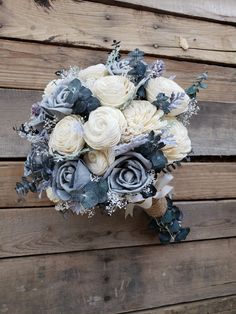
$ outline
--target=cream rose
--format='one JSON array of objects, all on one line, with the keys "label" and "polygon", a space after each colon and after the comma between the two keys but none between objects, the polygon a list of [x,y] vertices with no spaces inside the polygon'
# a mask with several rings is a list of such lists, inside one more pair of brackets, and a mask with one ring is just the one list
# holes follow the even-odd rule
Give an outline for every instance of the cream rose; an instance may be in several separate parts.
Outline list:
[{"label": "cream rose", "polygon": [[53,192],[52,188],[50,187],[49,186],[46,190],[46,194],[49,200],[53,202],[54,203],[58,203],[60,200]]},{"label": "cream rose", "polygon": [[98,175],[103,175],[110,165],[114,162],[115,158],[114,153],[113,155],[112,150],[106,150],[102,151],[94,150],[89,152],[84,155],[84,160],[88,168],[93,174]]},{"label": "cream rose", "polygon": [[182,113],[187,110],[190,99],[183,89],[176,83],[172,80],[162,77],[159,77],[155,78],[151,78],[148,82],[146,88],[147,98],[151,103],[156,100],[156,98],[159,93],[163,93],[167,96],[170,97],[172,92],[176,93],[174,94],[180,93],[184,93],[184,97],[183,98],[180,102],[177,108],[172,109],[168,115],[169,116],[176,116]]},{"label": "cream rose", "polygon": [[191,150],[191,142],[188,136],[188,132],[186,127],[179,121],[175,118],[171,117],[166,119],[167,123],[167,126],[164,133],[163,132],[163,137],[169,136],[173,136],[173,140],[176,142],[173,145],[169,144],[163,147],[162,150],[165,155],[167,158],[169,163],[176,161],[182,160]]},{"label": "cream rose", "polygon": [[96,65],[90,66],[84,69],[79,72],[78,77],[86,87],[92,89],[93,86],[96,80],[101,77],[105,76],[109,74],[104,64],[98,64]]},{"label": "cream rose", "polygon": [[99,99],[102,105],[107,106],[116,107],[118,108],[125,104],[133,98],[135,92],[135,88],[134,84],[125,77],[123,76],[107,76],[97,79],[93,86],[92,90],[94,95],[95,96]]},{"label": "cream rose", "polygon": [[99,150],[104,150],[111,147],[116,145],[120,141],[121,135],[126,127],[126,121],[123,115],[119,109],[103,106],[98,108],[90,113],[88,121],[84,125],[84,138],[87,144],[94,149]]},{"label": "cream rose", "polygon": [[49,144],[50,153],[57,152],[62,155],[76,155],[83,148],[85,143],[83,137],[83,129],[80,117],[75,115],[71,115],[65,117],[57,123],[50,137]]},{"label": "cream rose", "polygon": [[157,110],[157,108],[149,102],[147,101],[135,100],[128,106],[124,109],[123,113],[126,119],[127,123],[127,127],[125,132],[122,138],[124,141],[128,141],[135,136],[142,134],[151,132],[153,129],[156,133],[160,133],[163,128],[167,125],[166,121],[161,119],[164,114],[163,110]]}]

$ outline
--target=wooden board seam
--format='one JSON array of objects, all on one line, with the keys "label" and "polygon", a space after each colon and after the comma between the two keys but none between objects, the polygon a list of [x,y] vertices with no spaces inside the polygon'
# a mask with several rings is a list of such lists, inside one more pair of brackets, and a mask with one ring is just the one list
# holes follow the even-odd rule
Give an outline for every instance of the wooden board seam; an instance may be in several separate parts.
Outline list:
[{"label": "wooden board seam", "polygon": [[[180,306],[190,304],[196,304],[203,301],[208,300],[208,301],[220,299],[224,298],[236,297],[236,294],[230,294],[226,296],[218,296],[194,300],[190,302],[173,303],[167,304],[163,306],[158,307],[148,308],[136,311],[123,312],[119,312],[119,314],[146,314],[146,312],[149,314],[148,312],[150,311],[150,314],[152,314],[152,310],[153,311],[158,310],[164,310],[169,307],[176,306]],[[165,313],[168,314],[176,314],[174,313]],[[153,314],[155,314],[155,312],[153,312]],[[187,314],[189,313],[185,313],[183,314]],[[201,314],[200,312],[199,314]],[[231,314],[230,312],[229,314]]]},{"label": "wooden board seam", "polygon": [[[191,15],[187,13],[179,12],[175,11],[171,11],[167,9],[156,8],[151,6],[144,2],[141,2],[142,0],[138,3],[120,0],[92,0],[88,0],[92,2],[97,2],[105,4],[114,6],[118,6],[126,8],[130,8],[149,12],[155,12],[161,14],[166,14],[174,16],[194,19],[199,20],[212,22],[234,26],[235,26],[236,22],[236,21],[228,20],[223,20],[218,18],[209,17],[201,15],[202,16],[195,15]],[[185,4],[182,1],[183,5]]]},{"label": "wooden board seam", "polygon": [[[58,47],[81,49],[93,51],[98,51],[102,52],[102,51],[106,53],[111,52],[112,48],[105,48],[98,46],[91,47],[91,46],[85,44],[81,46],[82,45],[76,45],[67,41],[63,42],[52,42],[49,40],[35,40],[29,39],[31,40],[21,38],[21,39],[9,37],[0,36],[0,40],[5,40],[15,42],[29,43],[33,44],[48,45]],[[178,61],[182,61],[192,63],[196,63],[201,64],[221,66],[232,68],[236,68],[236,64],[228,62],[223,64],[221,61],[216,61],[191,58],[190,56],[166,56],[165,54],[157,53],[145,52],[145,56],[147,57],[162,58],[167,60]],[[213,52],[234,52],[236,53],[236,50],[229,50],[227,51],[218,49],[211,49],[193,48],[189,48],[188,51],[202,51],[204,55],[204,51]],[[131,50],[126,49],[122,49],[122,41],[121,44],[121,48],[120,52],[124,54],[128,54]],[[158,47],[167,49],[170,48],[177,49],[176,47],[168,46],[162,46],[164,45]],[[19,89],[17,88],[13,87],[15,89]],[[86,0],[89,1],[91,0]]]},{"label": "wooden board seam", "polygon": [[163,246],[163,247],[179,245],[183,245],[192,243],[209,242],[231,239],[236,239],[236,236],[230,236],[228,237],[214,238],[191,240],[186,239],[185,241],[176,243],[166,244],[162,244],[158,242],[158,237],[157,239],[157,243],[155,244],[151,244],[133,245],[114,247],[90,249],[76,250],[71,250],[59,252],[41,253],[32,254],[24,255],[15,255],[4,257],[0,257],[0,261],[3,260],[8,260],[15,259],[32,257],[39,256],[46,256],[59,255],[74,254],[92,252],[104,251],[121,250],[135,248],[151,248],[155,249],[155,248]]},{"label": "wooden board seam", "polygon": [[[124,51],[131,50],[138,47],[151,54],[178,58],[182,60],[189,59],[201,60],[219,63],[230,64],[236,65],[235,55],[231,52],[236,50],[236,46],[234,40],[235,30],[234,26],[187,18],[177,17],[172,15],[158,14],[151,12],[124,8],[117,6],[115,11],[111,6],[95,2],[84,1],[80,2],[69,0],[61,2],[51,2],[52,10],[45,10],[45,8],[38,6],[34,2],[29,7],[27,0],[21,1],[20,5],[12,0],[3,3],[0,15],[2,26],[0,30],[0,34],[1,38],[14,38],[44,42],[53,42],[65,44],[71,44],[74,46],[106,49],[111,47],[114,38],[123,42]],[[185,51],[179,43],[181,37],[188,41],[188,51]],[[126,24],[131,23],[131,30],[127,38]],[[50,13],[50,25],[45,19]],[[209,32],[214,32],[214,36],[209,37]],[[36,16],[38,21],[37,26],[34,25]],[[14,11],[15,15],[7,14],[10,11]],[[61,19],[64,15],[63,26],[62,28]],[[92,31],[88,32],[88,24]],[[227,45],[222,39],[227,39]],[[205,47],[209,47],[207,51]]]}]

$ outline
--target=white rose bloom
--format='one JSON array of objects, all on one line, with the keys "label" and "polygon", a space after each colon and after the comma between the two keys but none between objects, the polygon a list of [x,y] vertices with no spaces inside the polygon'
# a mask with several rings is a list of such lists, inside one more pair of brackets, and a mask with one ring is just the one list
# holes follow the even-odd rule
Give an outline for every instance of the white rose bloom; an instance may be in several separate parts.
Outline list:
[{"label": "white rose bloom", "polygon": [[49,200],[53,202],[54,203],[58,203],[60,200],[53,192],[52,188],[50,187],[49,186],[46,190],[46,194]]},{"label": "white rose bloom", "polygon": [[157,108],[148,101],[134,100],[131,104],[124,109],[123,113],[126,119],[127,123],[127,127],[125,132],[122,138],[124,141],[128,141],[135,136],[142,134],[149,133],[153,130],[156,134],[160,133],[163,128],[167,125],[166,121],[161,119],[164,114],[163,110],[157,110]]},{"label": "white rose bloom", "polygon": [[57,123],[50,137],[49,144],[50,153],[57,152],[62,155],[76,155],[83,148],[85,143],[83,137],[83,129],[80,117],[75,115],[71,115],[65,117]]},{"label": "white rose bloom", "polygon": [[87,144],[94,149],[99,150],[104,150],[111,147],[115,146],[120,141],[121,135],[126,127],[126,121],[122,112],[118,109],[113,108],[104,106],[98,108],[90,113],[88,121],[84,125],[84,138]]},{"label": "white rose bloom", "polygon": [[182,160],[191,150],[191,142],[188,136],[188,132],[186,127],[179,121],[175,118],[171,117],[166,119],[167,123],[167,126],[165,131],[163,135],[163,139],[167,136],[173,136],[173,140],[175,141],[175,144],[169,144],[163,147],[162,150],[164,154],[168,160],[169,163]]},{"label": "white rose bloom", "polygon": [[125,104],[133,98],[135,92],[135,88],[134,84],[125,77],[123,76],[117,76],[113,75],[115,76],[107,76],[97,79],[93,86],[92,90],[95,97],[97,97],[100,101],[102,105],[107,106],[116,107],[118,108]]},{"label": "white rose bloom", "polygon": [[184,97],[177,108],[172,109],[170,113],[168,113],[168,116],[176,116],[182,113],[187,110],[188,106],[190,100],[188,96],[185,92],[183,88],[182,88],[176,83],[172,80],[162,77],[158,77],[156,78],[151,78],[148,82],[146,88],[147,98],[151,103],[156,100],[156,98],[159,93],[163,93],[167,96],[170,97],[172,92],[176,93],[174,94],[180,93],[184,93]]},{"label": "white rose bloom", "polygon": [[105,76],[109,74],[105,65],[103,64],[98,64],[96,65],[90,66],[84,69],[79,72],[78,77],[82,82],[85,86],[91,89],[98,78]]},{"label": "white rose bloom", "polygon": [[91,151],[89,152],[84,155],[84,160],[89,170],[94,174],[99,176],[104,174],[108,167],[114,162],[115,158],[114,153],[113,155],[112,150],[108,149],[110,150],[99,151],[97,150]]}]

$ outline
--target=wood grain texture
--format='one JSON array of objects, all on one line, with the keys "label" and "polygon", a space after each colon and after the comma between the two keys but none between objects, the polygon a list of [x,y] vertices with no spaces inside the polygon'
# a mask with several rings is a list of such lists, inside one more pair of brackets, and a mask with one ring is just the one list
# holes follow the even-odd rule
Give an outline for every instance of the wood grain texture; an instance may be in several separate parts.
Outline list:
[{"label": "wood grain texture", "polygon": [[[46,208],[29,208],[1,209],[0,230],[1,230],[0,249],[0,257],[21,256],[51,253],[68,252],[86,250],[101,249],[119,247],[125,247],[155,244],[159,243],[157,236],[153,231],[148,230],[147,226],[150,220],[142,210],[136,208],[134,212],[134,217],[125,219],[124,215],[124,211],[116,212],[113,216],[109,217],[98,212],[93,218],[89,219],[85,216],[70,215],[66,220],[52,208],[44,207]],[[236,200],[227,200],[223,201],[175,202],[182,209],[184,214],[183,225],[191,227],[191,232],[187,239],[188,241],[232,237],[236,237]]]},{"label": "wood grain texture", "polygon": [[[55,78],[54,72],[60,69],[68,67],[72,65],[78,65],[83,68],[98,63],[105,63],[107,56],[107,52],[76,48],[42,44],[38,43],[22,42],[4,40],[0,40],[0,87],[32,89],[44,89],[47,83],[51,80]],[[181,61],[165,59],[166,67],[165,77],[169,77],[176,73],[176,81],[185,88],[189,86],[197,75],[205,71],[209,73],[208,87],[207,90],[202,90],[198,96],[200,101],[205,101],[229,103],[236,103],[236,69],[234,68]],[[146,60],[151,63],[157,58],[146,56]]]},{"label": "wood grain texture", "polygon": [[[104,4],[85,1],[61,0],[51,1],[51,7],[47,8],[36,4],[36,1],[23,0],[21,1],[8,0],[2,2],[0,13],[0,37],[5,38],[13,38],[48,42],[95,48],[110,48],[113,39],[121,40],[123,50],[130,50],[138,47],[147,53],[184,59],[198,60],[231,64],[236,65],[236,43],[235,39],[236,33],[236,29],[234,26],[219,24],[211,22],[173,16],[118,7],[110,6]],[[187,41],[189,49],[185,50],[181,48],[180,39],[182,38]],[[127,25],[130,31],[127,34]]]},{"label": "wood grain texture", "polygon": [[0,290],[0,301],[2,313],[4,308],[10,313],[22,313],[26,314],[37,313],[78,313],[89,314],[118,313],[145,309],[147,305],[152,308],[171,304],[187,302],[210,298],[231,295],[235,293],[236,285],[236,270],[235,266],[236,252],[236,238],[217,240],[184,243],[166,246],[154,246],[103,250],[87,252],[60,254],[22,258],[4,259],[0,261],[1,284],[5,288]]},{"label": "wood grain texture", "polygon": [[[236,113],[236,104],[229,104],[205,102],[200,102],[199,105],[201,109],[198,115],[193,117],[189,126],[189,135],[192,141],[193,150],[195,155],[203,156],[210,155],[224,155],[222,156],[236,155],[236,139],[235,135],[236,129],[235,119]],[[20,157],[25,157],[29,149],[29,145],[27,141],[20,138],[13,130],[13,126],[19,126],[27,120],[30,114],[30,109],[32,104],[41,100],[41,92],[36,91],[5,89],[0,89],[0,114],[1,118],[0,129],[0,157],[11,157],[15,158]]]},{"label": "wood grain texture", "polygon": [[[173,199],[177,200],[198,200],[236,198],[236,163],[186,163],[176,171],[175,170],[173,182],[171,183],[174,187]],[[19,200],[14,188],[17,181],[19,181],[23,173],[23,162],[0,162],[0,208],[13,207],[22,207],[39,206],[52,205],[43,194],[42,199],[38,199],[37,194],[29,193],[25,200]]]},{"label": "wood grain texture", "polygon": [[160,11],[173,14],[179,14],[188,16],[193,17],[211,19],[211,20],[220,21],[232,23],[236,23],[236,5],[234,0],[224,0],[226,1],[218,0],[197,0],[199,1],[191,0],[186,1],[182,0],[144,0],[101,0],[101,2],[109,4],[112,3],[118,5],[124,5],[131,6],[131,4],[134,8],[145,9],[150,9],[156,11]]},{"label": "wood grain texture", "polygon": [[[136,209],[133,218],[124,219],[124,212],[119,212],[110,218],[99,212],[93,219],[70,215],[66,221],[53,208],[44,195],[40,201],[36,194],[30,194],[25,201],[19,200],[14,190],[15,183],[23,174],[23,161],[1,161],[0,166],[0,283],[0,313],[23,314],[65,314],[115,314],[128,312],[144,314],[236,314],[236,296],[230,296],[236,292],[236,163],[186,163],[174,173],[174,199],[184,213],[183,226],[191,226],[191,234],[186,242],[165,246],[160,245],[155,235],[147,229],[148,218],[140,209]],[[201,113],[191,121],[190,134],[195,154],[200,156],[219,155],[227,156],[236,155],[235,119],[236,107],[236,49],[235,2],[231,0],[211,0],[187,1],[165,0],[112,0],[112,7],[109,0],[93,1],[67,0],[48,1],[34,0],[0,0],[0,86],[12,90],[0,90],[0,158],[17,158],[26,156],[29,146],[13,132],[12,127],[25,121],[29,115],[30,105],[41,98],[41,91],[49,80],[53,79],[53,71],[76,64],[84,67],[104,61],[113,39],[121,40],[124,53],[137,47],[147,52],[149,61],[153,61],[155,56],[164,56],[167,67],[166,76],[177,74],[177,82],[184,87],[188,86],[197,74],[205,71],[209,71],[209,88],[200,94]],[[189,47],[185,51],[181,46],[181,40],[185,40]],[[122,3],[130,8],[119,7]],[[208,20],[221,21],[216,23]]]},{"label": "wood grain texture", "polygon": [[223,297],[211,299],[182,304],[177,305],[169,306],[163,308],[147,310],[135,312],[132,312],[132,314],[235,314],[236,312],[236,296],[231,296],[227,297]]},{"label": "wood grain texture", "polygon": [[25,157],[30,149],[30,144],[26,140],[19,137],[17,133],[13,129],[13,127],[21,127],[19,126],[30,118],[31,108],[32,104],[40,100],[42,96],[42,92],[32,92],[16,90],[8,89],[10,90],[0,90],[0,121],[1,119],[0,128],[0,157],[11,157],[15,158],[20,157]]},{"label": "wood grain texture", "polygon": [[185,199],[185,200],[200,199],[207,199],[230,198],[234,198],[236,195],[236,179],[235,175],[236,169],[236,163],[218,163],[186,163],[174,173],[173,185],[175,189],[174,192],[174,196],[176,200],[180,200]]},{"label": "wood grain texture", "polygon": [[23,174],[23,162],[1,162],[0,165],[0,207],[18,207],[41,206],[47,206],[52,204],[46,197],[44,194],[40,200],[37,193],[29,193],[25,200],[19,198],[16,193],[15,188],[16,181],[20,181]]}]

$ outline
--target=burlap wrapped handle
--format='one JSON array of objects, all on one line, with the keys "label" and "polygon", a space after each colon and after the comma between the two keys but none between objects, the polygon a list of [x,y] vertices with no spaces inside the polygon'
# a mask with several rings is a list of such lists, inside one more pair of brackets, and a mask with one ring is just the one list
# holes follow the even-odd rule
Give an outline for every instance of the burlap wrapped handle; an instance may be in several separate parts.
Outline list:
[{"label": "burlap wrapped handle", "polygon": [[145,209],[145,211],[149,216],[157,218],[160,217],[164,215],[167,209],[167,201],[165,197],[158,199],[153,199],[153,202],[151,207],[147,209]]}]

